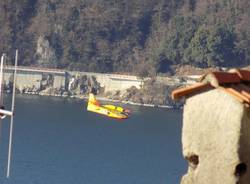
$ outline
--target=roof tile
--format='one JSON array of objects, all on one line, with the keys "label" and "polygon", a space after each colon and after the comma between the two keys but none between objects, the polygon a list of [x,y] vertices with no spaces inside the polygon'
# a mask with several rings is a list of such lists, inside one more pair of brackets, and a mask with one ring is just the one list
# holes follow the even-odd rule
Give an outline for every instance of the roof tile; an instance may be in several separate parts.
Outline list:
[{"label": "roof tile", "polygon": [[241,80],[250,82],[250,71],[248,70],[238,70],[239,73],[237,74],[240,76]]},{"label": "roof tile", "polygon": [[172,96],[173,99],[178,99],[184,96],[186,96],[197,91],[203,90],[207,88],[211,88],[211,85],[207,83],[198,83],[194,84],[194,85],[183,88],[180,88],[173,91],[171,96]]},{"label": "roof tile", "polygon": [[172,98],[175,99],[179,99],[179,98],[194,94],[203,90],[208,89],[217,88],[222,90],[236,98],[236,99],[242,103],[250,105],[250,70],[245,70],[233,69],[235,70],[231,70],[228,72],[211,72],[203,76],[202,77],[199,83],[194,84],[194,85],[174,90],[172,93]]},{"label": "roof tile", "polygon": [[240,101],[247,102],[245,103],[250,103],[250,99],[246,96],[236,89],[232,88],[224,88],[226,91],[228,93],[235,97],[237,97],[241,99]]}]

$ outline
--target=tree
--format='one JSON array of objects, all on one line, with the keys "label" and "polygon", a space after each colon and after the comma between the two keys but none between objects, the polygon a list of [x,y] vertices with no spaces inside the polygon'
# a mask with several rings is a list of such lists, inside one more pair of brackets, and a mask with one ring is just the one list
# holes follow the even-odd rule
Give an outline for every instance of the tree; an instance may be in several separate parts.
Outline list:
[{"label": "tree", "polygon": [[237,63],[238,62],[236,62],[239,57],[239,52],[235,45],[235,42],[236,38],[235,33],[231,30],[228,29],[224,26],[214,26],[216,27],[211,27],[208,29],[204,27],[200,27],[191,41],[190,45],[187,51],[186,52],[186,58],[188,58],[195,63],[201,66],[231,66]]}]

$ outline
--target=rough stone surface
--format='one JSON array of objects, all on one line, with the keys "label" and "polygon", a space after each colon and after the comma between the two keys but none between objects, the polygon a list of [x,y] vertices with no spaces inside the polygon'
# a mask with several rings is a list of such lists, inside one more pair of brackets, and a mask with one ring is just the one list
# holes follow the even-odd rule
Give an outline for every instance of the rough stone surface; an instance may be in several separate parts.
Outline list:
[{"label": "rough stone surface", "polygon": [[249,109],[229,95],[218,89],[207,91],[188,98],[184,107],[183,126],[182,134],[183,154],[188,161],[189,166],[187,174],[182,177],[181,184],[249,184],[250,182],[250,113]]},{"label": "rough stone surface", "polygon": [[52,67],[56,66],[56,57],[54,49],[50,46],[49,42],[44,36],[40,36],[38,39],[37,44],[36,55],[36,59],[39,65],[41,66]]},{"label": "rough stone surface", "polygon": [[82,75],[84,76],[78,75],[72,75],[69,80],[69,88],[68,86],[69,91],[71,94],[82,95],[88,95],[93,89],[95,94],[100,94],[102,92],[102,88],[99,82],[97,82],[96,78],[94,76],[90,76]]}]

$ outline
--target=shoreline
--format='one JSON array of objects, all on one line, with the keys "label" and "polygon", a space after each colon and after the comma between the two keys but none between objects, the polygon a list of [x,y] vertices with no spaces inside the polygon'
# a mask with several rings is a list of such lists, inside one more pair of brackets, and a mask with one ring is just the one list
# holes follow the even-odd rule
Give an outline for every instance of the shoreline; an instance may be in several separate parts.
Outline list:
[{"label": "shoreline", "polygon": [[[118,100],[110,99],[106,97],[96,96],[96,99],[102,101],[106,102],[110,102],[126,104],[137,106],[149,107],[156,108],[161,108],[174,109],[174,107],[173,106],[165,105],[146,104],[133,102],[131,101]],[[32,92],[28,92],[30,93],[20,93],[18,94],[25,95],[32,95],[43,96],[56,97],[72,99],[82,99],[87,101],[88,97],[89,96],[81,95],[83,96],[75,95],[71,96],[61,95],[42,94],[42,95],[38,93]]]},{"label": "shoreline", "polygon": [[[20,94],[46,96],[50,96],[67,98],[88,99],[88,92],[94,89],[98,100],[140,106],[162,108],[179,108],[182,104],[174,102],[171,98],[169,94],[175,88],[185,85],[194,81],[193,77],[188,78],[179,77],[175,76],[171,77],[162,77],[158,76],[155,78],[148,78],[141,79],[136,76],[111,74],[95,73],[71,71],[57,71],[57,73],[53,70],[38,68],[21,67],[18,71],[17,90]],[[12,83],[11,79],[13,71],[12,71],[11,67],[6,75],[5,88],[7,93],[12,91]]]}]

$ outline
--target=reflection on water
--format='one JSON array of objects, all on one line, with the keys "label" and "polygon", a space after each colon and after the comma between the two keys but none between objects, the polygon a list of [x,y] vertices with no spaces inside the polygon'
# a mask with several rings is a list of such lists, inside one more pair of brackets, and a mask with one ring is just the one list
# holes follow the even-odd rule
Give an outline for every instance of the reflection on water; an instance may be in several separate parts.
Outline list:
[{"label": "reflection on water", "polygon": [[[9,180],[4,179],[7,154],[8,129],[9,124],[6,120],[3,125],[3,135],[1,135],[0,156],[0,183],[37,184],[137,184],[173,184],[178,183],[186,168],[186,164],[182,157],[181,150],[181,111],[168,109],[149,108],[136,106],[125,106],[132,110],[132,116],[126,120],[116,120],[86,111],[86,103],[80,100],[32,96],[18,96],[16,103],[16,115],[14,125],[14,141],[11,177]],[[10,101],[10,98],[6,98],[5,101]]]}]

